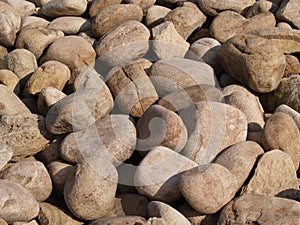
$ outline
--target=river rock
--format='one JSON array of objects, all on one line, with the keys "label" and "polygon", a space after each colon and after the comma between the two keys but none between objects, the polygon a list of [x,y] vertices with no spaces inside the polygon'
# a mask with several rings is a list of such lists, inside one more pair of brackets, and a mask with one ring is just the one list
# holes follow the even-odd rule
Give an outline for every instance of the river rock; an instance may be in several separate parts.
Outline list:
[{"label": "river rock", "polygon": [[2,2],[6,2],[7,3],[18,12],[21,17],[25,16],[29,16],[33,14],[34,14],[36,8],[34,4],[28,1],[20,0],[5,0]]},{"label": "river rock", "polygon": [[193,160],[200,165],[209,163],[223,150],[228,147],[241,141],[245,141],[247,134],[247,120],[244,114],[238,109],[232,106],[223,103],[203,101],[184,109],[180,114],[187,128],[189,137],[188,141],[185,147],[181,152],[181,154]]},{"label": "river rock", "polygon": [[275,111],[276,112],[281,112],[285,113],[291,117],[292,117],[298,128],[300,131],[300,116],[299,112],[298,112],[290,107],[284,104],[283,104],[279,106],[278,106]]},{"label": "river rock", "polygon": [[95,68],[91,67],[88,67],[87,69],[78,75],[77,76],[75,80],[73,85],[73,89],[76,91],[81,89],[85,89],[96,88],[100,87],[103,85],[103,81],[104,79],[101,74],[96,71]]},{"label": "river rock", "polygon": [[148,27],[152,27],[159,24],[160,23],[164,21],[164,17],[172,10],[168,8],[163,6],[157,5],[152,5],[147,11],[147,13],[145,17],[145,23]]},{"label": "river rock", "polygon": [[291,75],[300,74],[300,62],[298,58],[292,55],[287,55],[285,56],[286,60],[286,66],[285,70],[284,75],[285,78],[291,76]]},{"label": "river rock", "polygon": [[29,0],[27,1],[31,2],[40,7],[41,6],[42,6],[51,1],[52,0]]},{"label": "river rock", "polygon": [[11,71],[9,70],[2,69],[1,71],[0,69],[0,84],[2,84],[9,88],[12,91],[16,94],[18,95],[20,90],[19,79],[17,75]]},{"label": "river rock", "polygon": [[108,6],[115,4],[119,4],[123,1],[121,0],[109,0],[111,1],[105,0],[94,0],[94,2],[93,0],[89,9],[89,15],[91,18],[97,15],[98,11],[99,13],[100,11]]},{"label": "river rock", "polygon": [[138,166],[134,176],[134,183],[136,188],[140,194],[144,195],[150,199],[155,200],[166,202],[174,202],[179,201],[181,197],[179,189],[178,190],[179,174],[182,172],[188,170],[192,168],[197,167],[196,163],[177,153],[165,147],[159,146],[152,149],[146,156]]},{"label": "river rock", "polygon": [[97,157],[93,157],[93,159],[89,158],[84,161],[76,166],[76,173],[70,174],[65,184],[64,191],[64,198],[67,205],[69,209],[77,218],[87,220],[92,220],[97,219],[104,216],[113,208],[116,191],[117,187],[118,175],[116,170],[114,166],[106,159]]},{"label": "river rock", "polygon": [[55,88],[51,87],[46,87],[42,89],[38,97],[37,105],[39,113],[46,116],[51,106],[58,102],[60,100],[67,96],[61,91]]},{"label": "river rock", "polygon": [[148,8],[152,7],[155,4],[156,0],[125,0],[126,3],[132,4],[136,4],[138,5],[143,9],[144,15],[147,13]]},{"label": "river rock", "polygon": [[27,221],[31,220],[37,216],[39,212],[39,205],[31,193],[24,188],[20,185],[14,182],[4,180],[0,179],[0,193],[1,191],[0,200],[1,205],[0,212],[0,217],[10,224],[14,222],[21,221]]},{"label": "river rock", "polygon": [[1,45],[0,46],[0,56],[1,58],[7,54],[8,53],[7,48]]},{"label": "river rock", "polygon": [[46,19],[34,16],[23,16],[21,19],[21,26],[20,30],[31,29],[33,29],[33,27],[37,28],[38,27],[46,27],[50,22],[47,20]]},{"label": "river rock", "polygon": [[0,147],[0,171],[3,169],[10,160],[12,158],[13,154],[12,150],[6,145],[5,144],[1,144]]},{"label": "river rock", "polygon": [[279,6],[275,3],[271,1],[267,0],[257,0],[254,5],[251,6],[247,11],[245,15],[246,18],[250,18],[262,13],[269,12],[274,13],[278,10]]},{"label": "river rock", "polygon": [[89,224],[92,225],[112,225],[110,224],[116,225],[120,225],[127,224],[132,225],[136,224],[141,225],[147,225],[146,221],[143,217],[135,216],[124,216],[120,217],[106,218],[101,218],[96,220]]},{"label": "river rock", "polygon": [[222,211],[218,221],[218,225],[235,224],[250,224],[278,224],[293,225],[299,223],[300,203],[293,200],[286,199],[275,197],[257,194],[247,194],[235,199],[228,204]]},{"label": "river rock", "polygon": [[2,219],[0,219],[0,225],[8,225],[7,222]]},{"label": "river rock", "polygon": [[63,16],[65,17],[60,17],[53,20],[48,26],[48,28],[55,30],[59,30],[63,32],[66,35],[75,35],[80,32],[86,31],[91,29],[91,22],[87,19],[81,17],[69,16]]},{"label": "river rock", "polygon": [[299,15],[300,11],[299,2],[296,0],[283,0],[280,6],[280,7],[276,13],[276,16],[280,19],[282,20],[290,23],[297,28],[300,29],[300,17]]}]

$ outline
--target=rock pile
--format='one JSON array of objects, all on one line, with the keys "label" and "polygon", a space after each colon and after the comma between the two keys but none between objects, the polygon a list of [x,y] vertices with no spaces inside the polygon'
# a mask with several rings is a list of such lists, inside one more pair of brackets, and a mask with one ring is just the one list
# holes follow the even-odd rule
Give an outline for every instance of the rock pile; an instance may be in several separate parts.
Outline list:
[{"label": "rock pile", "polygon": [[225,0],[221,1],[199,0],[0,0],[0,225],[78,225],[82,224],[99,225],[113,224],[177,225],[279,224],[300,225],[300,0]]}]

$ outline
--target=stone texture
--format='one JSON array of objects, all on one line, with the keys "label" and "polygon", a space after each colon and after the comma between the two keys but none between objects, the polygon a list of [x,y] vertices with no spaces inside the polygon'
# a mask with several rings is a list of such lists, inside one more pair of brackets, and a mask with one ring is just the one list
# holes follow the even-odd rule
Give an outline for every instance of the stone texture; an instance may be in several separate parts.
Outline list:
[{"label": "stone texture", "polygon": [[243,189],[243,194],[250,194],[250,193],[267,195],[274,196],[281,192],[285,190],[292,189],[300,190],[299,189],[296,172],[293,162],[291,158],[288,154],[283,152],[279,150],[273,150],[264,154],[259,160],[255,169],[254,175],[251,178],[249,182]]},{"label": "stone texture", "polygon": [[181,175],[179,183],[179,188],[182,194],[189,204],[197,211],[204,214],[211,214],[215,213],[219,210],[225,205],[233,198],[235,194],[238,189],[235,175],[231,173],[228,169],[218,164],[213,163],[211,164],[203,165],[192,169],[185,172]]},{"label": "stone texture", "polygon": [[59,149],[63,136],[54,136],[51,142],[46,145],[42,150],[35,155],[37,159],[43,163],[46,166],[50,163],[55,161],[62,160],[60,156]]},{"label": "stone texture", "polygon": [[125,3],[133,4],[137,4],[138,5],[143,9],[144,15],[146,14],[148,9],[153,6],[156,2],[156,0],[125,0]]},{"label": "stone texture", "polygon": [[31,29],[41,27],[46,27],[50,22],[47,20],[46,19],[34,16],[23,16],[21,19],[21,26],[20,30]]},{"label": "stone texture", "polygon": [[88,67],[87,69],[78,75],[77,75],[73,85],[73,89],[76,91],[81,89],[85,89],[96,88],[100,87],[103,85],[103,81],[104,79],[101,74],[96,71],[95,68],[91,67]]},{"label": "stone texture", "polygon": [[97,15],[98,11],[99,13],[100,11],[108,6],[115,4],[119,4],[123,1],[121,0],[95,0],[94,2],[93,0],[89,9],[89,15],[91,18]]},{"label": "stone texture", "polygon": [[147,225],[146,221],[144,218],[137,216],[123,216],[123,217],[105,218],[101,218],[96,220],[89,224],[92,225],[112,225],[110,224],[116,225],[120,225],[127,224],[132,225],[136,224],[143,225]]},{"label": "stone texture", "polygon": [[28,1],[33,3],[38,6],[42,6],[51,1],[52,0],[28,0]]},{"label": "stone texture", "polygon": [[28,1],[20,0],[4,0],[2,1],[7,3],[18,12],[21,17],[25,16],[29,16],[35,13],[35,8],[36,8],[34,4]]},{"label": "stone texture", "polygon": [[194,3],[190,2],[185,2],[182,7],[178,7],[174,9],[167,14],[164,19],[165,21],[169,21],[173,23],[178,33],[185,39],[186,39],[191,35],[193,31],[202,26],[206,19],[206,17],[198,8]]},{"label": "stone texture", "polygon": [[129,194],[123,194],[116,196],[121,199],[122,208],[126,216],[127,215],[133,215],[137,216],[146,217],[147,215],[147,206],[149,202],[147,198],[143,196],[137,194],[133,194],[127,193]]},{"label": "stone texture", "polygon": [[41,90],[41,91],[38,98],[37,105],[39,113],[46,116],[51,106],[58,102],[60,100],[67,96],[62,92],[55,88],[51,87],[46,87],[42,89]]},{"label": "stone texture", "polygon": [[91,29],[91,22],[87,19],[81,17],[69,16],[63,16],[65,17],[61,17],[57,18],[50,22],[50,23],[48,26],[48,28],[55,30],[59,30],[63,32],[66,35],[74,35],[80,32],[86,31]]},{"label": "stone texture", "polygon": [[274,13],[278,10],[279,6],[275,3],[271,1],[267,0],[257,0],[254,5],[251,6],[247,11],[245,15],[246,18],[250,18],[255,16],[261,13],[269,12]]},{"label": "stone texture", "polygon": [[209,65],[202,62],[193,61],[194,60],[176,58],[172,59],[158,60],[151,68],[149,74],[151,80],[159,96],[162,97],[172,92],[178,91],[190,86],[197,85],[206,84],[210,85],[215,86],[215,82],[214,71]]},{"label": "stone texture", "polygon": [[299,166],[300,158],[300,148],[299,150],[300,142],[299,144],[300,138],[300,134],[297,126],[292,118],[285,113],[277,112],[270,117],[267,121],[263,130],[262,139],[263,146],[265,150],[269,151],[270,150],[277,149],[281,150],[290,155],[294,164],[295,169],[298,170]]},{"label": "stone texture", "polygon": [[149,46],[148,40],[150,36],[150,32],[143,24],[139,22],[134,20],[130,20],[121,24],[102,38],[95,48],[98,57],[98,60],[102,61],[110,66],[123,66],[135,60],[143,57],[148,50]]},{"label": "stone texture", "polygon": [[210,162],[223,150],[228,147],[241,141],[245,141],[247,134],[247,121],[245,116],[241,111],[234,107],[226,104],[215,102],[203,101],[187,108],[180,113],[180,114],[187,128],[189,137],[188,141],[185,147],[180,153],[200,164],[206,164]]},{"label": "stone texture", "polygon": [[113,106],[113,100],[110,92],[106,85],[103,82],[102,86],[97,89],[83,89],[71,94],[54,104],[47,113],[46,120],[47,129],[52,133],[56,134],[60,134],[77,131],[81,130],[91,125],[98,119],[107,116],[110,112]]},{"label": "stone texture", "polygon": [[119,26],[120,25],[125,22],[131,20],[141,21],[143,17],[143,11],[141,7],[139,5],[135,4],[115,4],[107,6],[105,8],[101,9],[93,19],[92,22],[92,29],[93,35],[97,38],[98,38]]},{"label": "stone texture", "polygon": [[52,189],[52,184],[51,179],[45,167],[42,163],[38,161],[25,160],[10,165],[10,166],[1,173],[0,177],[1,179],[11,181],[19,184],[29,191],[30,191],[37,201],[44,201],[50,196]]},{"label": "stone texture", "polygon": [[[272,13],[268,12],[259,14],[249,19],[244,18],[243,16],[236,12],[230,11],[226,11],[218,14],[213,21],[210,27],[211,32],[213,37],[219,41],[219,42],[223,43],[227,40],[239,34],[239,35],[253,31],[266,28],[275,27],[276,23],[275,17]],[[261,23],[262,20],[265,23]]]},{"label": "stone texture", "polygon": [[158,98],[156,91],[147,74],[144,70],[142,66],[136,63],[132,63],[123,68],[117,67],[111,70],[107,76],[107,84],[113,94],[118,107],[120,111],[124,114],[130,115],[134,117],[141,117],[144,113]]},{"label": "stone texture", "polygon": [[131,156],[134,150],[136,141],[136,130],[134,124],[127,115],[109,115],[98,120],[92,125],[81,131],[72,133],[67,136],[62,143],[60,151],[63,158],[68,161],[73,163],[82,161],[86,158],[95,156],[102,157],[111,162],[115,165],[119,165]]},{"label": "stone texture", "polygon": [[235,199],[226,206],[222,211],[218,221],[218,225],[235,224],[272,224],[276,224],[294,225],[299,223],[300,203],[295,201],[281,198],[268,196],[264,195],[254,194],[247,194]]},{"label": "stone texture", "polygon": [[299,74],[300,74],[300,62],[298,58],[292,55],[287,55],[285,56],[286,60],[286,66],[284,74],[284,78],[286,78],[292,75]]},{"label": "stone texture", "polygon": [[168,205],[162,202],[157,201],[153,201],[148,204],[148,206],[147,213],[149,217],[154,217],[163,218],[166,222],[167,224],[174,225],[190,225],[190,222],[180,213],[175,209]]},{"label": "stone texture", "polygon": [[0,46],[0,56],[1,58],[7,54],[8,53],[7,48],[1,45]]},{"label": "stone texture", "polygon": [[11,47],[14,45],[16,37],[16,33],[19,31],[21,23],[21,18],[18,12],[14,9],[8,4],[2,1],[0,3],[0,13],[2,16],[0,20],[0,45],[2,45],[5,47]]},{"label": "stone texture", "polygon": [[278,106],[275,111],[276,112],[280,112],[285,113],[290,116],[292,117],[298,128],[300,131],[300,116],[299,112],[298,112],[290,107],[284,104],[283,104],[279,106]]},{"label": "stone texture", "polygon": [[64,189],[64,198],[67,205],[69,209],[77,218],[87,220],[92,220],[97,219],[104,216],[113,208],[114,202],[117,186],[118,176],[117,172],[115,168],[110,162],[105,159],[101,158],[93,157],[93,159],[87,159],[81,163],[76,165],[76,173],[70,175],[67,180]]},{"label": "stone texture", "polygon": [[10,160],[12,158],[13,154],[12,150],[7,146],[5,144],[1,144],[0,147],[0,171],[5,167]]},{"label": "stone texture", "polygon": [[51,138],[51,136],[48,132],[45,126],[45,118],[39,115],[29,114],[24,115],[10,116],[2,116],[0,120],[0,143],[5,143],[14,153],[14,157],[24,157],[32,155],[42,150],[44,146],[46,146]]},{"label": "stone texture", "polygon": [[163,22],[164,18],[171,10],[169,8],[158,5],[152,5],[147,11],[147,13],[145,17],[145,23],[148,27],[152,27],[162,22]]},{"label": "stone texture", "polygon": [[179,153],[184,147],[187,141],[187,130],[181,118],[175,113],[159,105],[152,105],[143,115],[138,121],[136,126],[138,135],[137,144],[137,149],[144,151],[148,150],[156,146],[163,146],[171,149]]},{"label": "stone texture", "polygon": [[34,218],[38,215],[39,211],[39,205],[31,193],[24,188],[18,184],[13,182],[0,179],[0,193],[1,191],[0,200],[0,206],[1,204],[0,213],[0,217],[10,224],[14,222],[21,221],[28,221]]},{"label": "stone texture", "polygon": [[300,29],[300,15],[299,17],[300,12],[299,1],[297,0],[283,0],[276,14],[277,17],[282,20],[290,23],[297,28]]},{"label": "stone texture", "polygon": [[16,94],[18,95],[20,89],[19,80],[18,76],[14,73],[12,71],[3,69],[4,70],[0,70],[0,84],[2,84],[6,86],[12,91]]},{"label": "stone texture", "polygon": [[165,202],[174,202],[179,201],[181,197],[179,189],[178,190],[179,174],[182,172],[188,170],[192,168],[197,167],[197,164],[181,155],[165,147],[159,146],[154,148],[149,152],[138,166],[134,176],[134,184],[139,193],[153,200],[157,200]]}]

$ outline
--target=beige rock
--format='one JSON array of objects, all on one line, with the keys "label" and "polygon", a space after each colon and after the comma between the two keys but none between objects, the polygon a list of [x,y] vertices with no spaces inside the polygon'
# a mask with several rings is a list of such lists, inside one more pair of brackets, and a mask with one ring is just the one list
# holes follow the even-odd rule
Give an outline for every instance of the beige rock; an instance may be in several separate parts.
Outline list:
[{"label": "beige rock", "polygon": [[147,206],[149,202],[147,198],[143,196],[137,194],[133,194],[127,193],[129,194],[123,194],[116,196],[121,199],[122,208],[123,210],[126,215],[134,215],[144,217],[148,216],[147,215]]},{"label": "beige rock", "polygon": [[219,210],[231,200],[234,196],[237,190],[238,190],[235,175],[231,173],[228,169],[218,164],[213,163],[211,164],[203,165],[192,169],[185,172],[181,175],[179,183],[179,188],[182,194],[190,205],[197,211],[204,214],[211,214],[215,213]]},{"label": "beige rock", "polygon": [[0,225],[8,225],[7,222],[2,219],[0,219]]},{"label": "beige rock", "polygon": [[276,112],[281,112],[285,113],[293,118],[299,130],[300,130],[300,114],[295,110],[288,106],[284,104],[283,104],[279,106],[278,106],[275,111]]},{"label": "beige rock", "polygon": [[165,147],[159,146],[154,148],[149,152],[138,166],[134,176],[134,184],[139,193],[153,200],[157,200],[165,202],[175,202],[181,199],[181,195],[179,189],[178,190],[179,174],[182,172],[188,170],[192,168],[197,167],[197,164],[183,156]]},{"label": "beige rock", "polygon": [[19,83],[19,79],[17,75],[14,73],[12,71],[3,69],[4,70],[0,70],[0,84],[2,84],[6,86],[17,95],[19,94],[20,87]]},{"label": "beige rock", "polygon": [[39,152],[35,155],[38,160],[44,163],[44,165],[48,165],[50,163],[55,161],[62,160],[61,156],[60,158],[60,154],[59,150],[61,142],[63,138],[63,136],[55,136],[51,142],[47,145]]},{"label": "beige rock", "polygon": [[1,58],[7,54],[8,52],[6,48],[4,46],[0,45],[0,56]]},{"label": "beige rock", "polygon": [[12,158],[13,154],[12,150],[6,145],[5,144],[1,144],[0,147],[0,171],[5,167],[10,160]]},{"label": "beige rock", "polygon": [[79,0],[75,1],[69,0],[52,0],[41,6],[41,11],[43,15],[53,18],[53,17],[66,16],[79,16],[83,14],[86,11],[87,7],[87,1],[85,0]]},{"label": "beige rock", "polygon": [[4,0],[2,1],[7,3],[18,12],[21,17],[25,16],[29,16],[35,13],[35,8],[36,8],[34,4],[28,1],[20,0]]},{"label": "beige rock", "polygon": [[135,4],[114,4],[112,5],[106,6],[106,7],[99,11],[92,21],[92,29],[93,35],[97,38],[98,38],[112,30],[116,28],[123,23],[132,20],[141,21],[143,17],[143,11],[141,7],[139,5]]},{"label": "beige rock", "polygon": [[84,161],[76,166],[76,173],[70,175],[67,180],[65,184],[64,193],[64,198],[67,205],[69,209],[77,218],[87,220],[92,220],[97,219],[104,216],[113,208],[116,191],[117,188],[118,174],[114,166],[106,159],[97,157],[93,157]]},{"label": "beige rock", "polygon": [[91,18],[97,15],[98,11],[99,13],[100,11],[108,6],[115,4],[121,4],[122,0],[94,0],[91,5],[89,9],[89,15]]},{"label": "beige rock", "polygon": [[113,106],[113,100],[110,92],[106,85],[103,82],[103,85],[97,89],[86,89],[80,90],[62,99],[53,105],[48,112],[46,118],[46,125],[48,130],[52,133],[56,134],[60,134],[82,130],[91,125],[98,119],[107,116],[110,112]]},{"label": "beige rock", "polygon": [[269,12],[276,13],[277,9],[278,11],[279,6],[275,3],[271,1],[267,0],[257,0],[254,5],[251,6],[247,11],[245,15],[246,18],[250,18],[255,16],[261,13]]},{"label": "beige rock", "polygon": [[119,165],[131,156],[134,150],[136,139],[136,130],[134,125],[128,116],[124,115],[109,115],[98,120],[92,125],[81,131],[72,133],[67,136],[62,143],[60,151],[63,158],[68,161],[73,163],[75,162],[79,162],[87,158],[96,156],[105,158],[107,161],[111,161],[115,165]]},{"label": "beige rock", "polygon": [[0,213],[0,217],[10,224],[14,222],[21,221],[27,221],[31,220],[37,216],[39,212],[39,205],[31,193],[24,188],[18,184],[13,182],[0,179],[0,193],[1,191],[0,200],[0,206],[1,204]]},{"label": "beige rock", "polygon": [[45,201],[50,195],[52,191],[52,184],[50,176],[47,171],[45,167],[41,162],[37,161],[24,160],[16,163],[12,164],[0,174],[1,179],[11,181],[19,184],[29,191],[30,191],[37,201]]},{"label": "beige rock", "polygon": [[176,30],[172,22],[167,21],[165,22],[152,28],[153,42],[153,49],[155,53],[158,57],[159,59],[176,58],[183,58],[188,50],[190,45],[183,38]]},{"label": "beige rock", "polygon": [[0,14],[2,15],[0,21],[0,45],[2,45],[5,47],[12,47],[14,44],[16,37],[16,33],[19,31],[21,23],[21,18],[18,12],[8,4],[2,1],[0,3]]},{"label": "beige rock", "polygon": [[142,116],[138,121],[136,126],[138,135],[137,143],[137,147],[139,150],[146,151],[156,146],[163,146],[171,149],[179,153],[184,147],[187,141],[187,130],[181,118],[177,114],[172,111],[167,109],[162,106],[158,105],[152,105]]},{"label": "beige rock", "polygon": [[147,225],[167,225],[167,223],[165,219],[164,218],[150,217],[147,221]]},{"label": "beige rock", "polygon": [[300,142],[300,134],[297,126],[292,118],[288,115],[284,113],[278,112],[272,115],[267,121],[263,130],[262,139],[263,146],[265,150],[269,151],[270,150],[277,149],[281,150],[290,155],[294,164],[296,170],[298,170],[300,161],[300,151],[299,149],[300,145],[299,140]]},{"label": "beige rock", "polygon": [[97,88],[102,86],[103,85],[103,81],[104,79],[101,74],[100,74],[92,67],[88,67],[88,68],[77,76],[74,82],[73,87],[75,91],[82,89]]},{"label": "beige rock", "polygon": [[33,220],[29,222],[15,222],[11,225],[40,225],[35,221],[37,220]]},{"label": "beige rock", "polygon": [[[245,19],[243,16],[236,12],[230,11],[224,11],[226,12],[219,13],[217,17],[213,21],[210,28],[213,37],[219,41],[219,42],[223,43],[227,40],[239,34],[239,35],[253,31],[266,28],[275,27],[276,23],[275,18],[273,14],[269,12],[262,13],[255,16],[249,19]],[[262,20],[265,23],[261,23]]]},{"label": "beige rock", "polygon": [[167,59],[158,61],[151,67],[149,75],[152,82],[159,96],[162,97],[172,92],[178,91],[190,86],[197,85],[206,84],[210,85],[215,86],[215,82],[214,71],[209,65],[202,62],[198,62],[193,60],[178,58],[171,59]]},{"label": "beige rock", "polygon": [[256,143],[251,141],[243,141],[245,142],[240,142],[234,145],[223,151],[220,155],[214,162],[223,166],[229,170],[229,171],[235,175],[237,183],[238,189],[242,186],[248,177],[254,166],[259,157],[264,153],[263,149]]},{"label": "beige rock", "polygon": [[105,215],[105,218],[110,218],[121,217],[126,216],[123,210],[122,204],[122,200],[121,199],[116,197],[114,202],[114,206],[112,210],[111,209],[109,213]]},{"label": "beige rock", "polygon": [[167,14],[164,19],[165,21],[169,21],[173,23],[178,33],[185,39],[186,39],[190,36],[193,31],[202,26],[206,19],[206,17],[198,8],[194,3],[190,2],[185,2],[182,7],[178,7],[174,9]]},{"label": "beige rock", "polygon": [[300,29],[300,15],[299,17],[300,11],[299,2],[296,0],[283,0],[276,14],[276,16],[280,19],[290,23],[297,28]]},{"label": "beige rock", "polygon": [[163,218],[166,222],[167,224],[172,225],[190,225],[190,222],[180,213],[175,209],[168,205],[162,202],[157,201],[153,201],[148,204],[148,206],[147,213],[149,217],[154,217]]},{"label": "beige rock", "polygon": [[86,31],[91,29],[91,22],[87,19],[81,17],[69,16],[63,16],[65,17],[60,17],[53,20],[48,26],[48,28],[56,30],[60,30],[60,31],[64,32],[65,35],[74,35],[80,32]]},{"label": "beige rock", "polygon": [[32,29],[32,26],[41,27],[46,27],[49,23],[50,22],[46,20],[46,19],[34,16],[23,16],[21,19],[21,26],[20,30],[22,30],[30,28]]},{"label": "beige rock", "polygon": [[276,27],[282,29],[286,29],[290,30],[293,29],[288,23],[284,22],[278,22]]},{"label": "beige rock", "polygon": [[77,37],[78,36],[84,39],[89,42],[92,46],[94,46],[96,42],[96,39],[94,38],[91,30],[87,30],[89,31],[86,31],[78,33]]},{"label": "beige rock", "polygon": [[287,55],[285,56],[286,60],[286,66],[285,70],[284,75],[285,78],[291,76],[291,75],[300,74],[300,63],[299,59],[295,56],[291,55]]},{"label": "beige rock", "polygon": [[107,76],[107,84],[113,94],[118,107],[123,114],[130,115],[134,117],[141,117],[144,113],[158,98],[156,91],[151,81],[141,65],[133,62],[133,63],[126,66],[122,68],[116,67],[111,70]]},{"label": "beige rock", "polygon": [[146,222],[146,221],[143,217],[135,216],[123,216],[123,217],[105,218],[101,218],[96,220],[89,224],[92,225],[112,225],[110,224],[116,225],[120,225],[127,224],[132,225],[136,224],[143,225],[147,225]]},{"label": "beige rock", "polygon": [[44,63],[33,73],[33,74],[29,79],[26,84],[25,88],[25,92],[26,92],[33,95],[39,95],[41,91],[44,87],[53,87],[61,91],[62,91],[65,85],[71,77],[71,73],[68,67],[62,63],[57,61],[48,61]]},{"label": "beige rock", "polygon": [[28,1],[33,3],[38,6],[42,6],[51,1],[52,0],[28,0]]},{"label": "beige rock", "polygon": [[240,224],[272,224],[277,225],[281,224],[290,225],[299,224],[300,203],[295,201],[281,198],[268,196],[264,195],[254,194],[249,194],[247,195],[243,195],[229,203],[222,211],[218,221],[218,225],[233,224],[239,223]]},{"label": "beige rock", "polygon": [[24,157],[28,156],[33,155],[42,150],[49,142],[52,137],[48,132],[45,126],[45,121],[44,117],[38,115],[30,114],[23,114],[25,115],[9,116],[2,116],[0,120],[0,142],[1,144],[5,143],[13,152],[15,157]]},{"label": "beige rock", "polygon": [[200,165],[209,163],[223,150],[228,147],[241,141],[245,141],[247,134],[247,121],[245,116],[241,111],[234,107],[223,103],[203,101],[184,109],[180,114],[187,128],[189,137],[188,141],[185,147],[181,152],[181,154],[193,160]]},{"label": "beige rock", "polygon": [[145,15],[150,7],[154,6],[154,5],[156,2],[156,0],[125,0],[126,3],[133,4],[137,4],[143,9],[144,15]]},{"label": "beige rock", "polygon": [[169,8],[158,5],[152,5],[147,11],[147,13],[145,17],[145,23],[148,27],[152,27],[162,22],[163,22],[164,18],[171,10]]},{"label": "beige rock", "polygon": [[102,38],[95,48],[97,55],[100,58],[98,59],[104,62],[110,66],[117,66],[115,65],[123,66],[135,60],[143,57],[148,50],[149,46],[148,40],[150,36],[150,32],[143,24],[139,22],[134,20],[130,20],[120,25]]},{"label": "beige rock", "polygon": [[60,100],[67,96],[62,92],[55,88],[51,87],[46,87],[42,89],[39,95],[37,105],[39,113],[46,116],[51,106],[58,102]]}]

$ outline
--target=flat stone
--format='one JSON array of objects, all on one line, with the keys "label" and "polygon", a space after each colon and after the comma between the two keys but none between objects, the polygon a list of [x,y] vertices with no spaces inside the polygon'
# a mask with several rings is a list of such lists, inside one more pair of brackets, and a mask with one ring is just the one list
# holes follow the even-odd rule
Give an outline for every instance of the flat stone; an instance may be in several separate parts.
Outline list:
[{"label": "flat stone", "polygon": [[61,16],[79,16],[83,14],[86,10],[87,6],[87,1],[85,0],[79,0],[75,2],[71,0],[53,0],[48,2],[41,7],[41,11],[43,15],[53,18]]},{"label": "flat stone", "polygon": [[299,17],[300,12],[299,1],[297,0],[283,0],[280,6],[280,7],[276,13],[276,16],[280,19],[282,20],[290,23],[297,28],[300,29],[300,15]]},{"label": "flat stone", "polygon": [[46,116],[51,106],[58,102],[60,100],[67,96],[61,91],[55,88],[51,87],[46,87],[40,90],[42,91],[40,92],[38,97],[37,106],[39,113],[45,116]]},{"label": "flat stone", "polygon": [[63,16],[65,17],[61,17],[57,18],[50,22],[50,23],[48,26],[48,28],[61,31],[66,35],[75,35],[80,32],[86,31],[91,29],[91,22],[87,19],[81,17],[69,16]]}]

